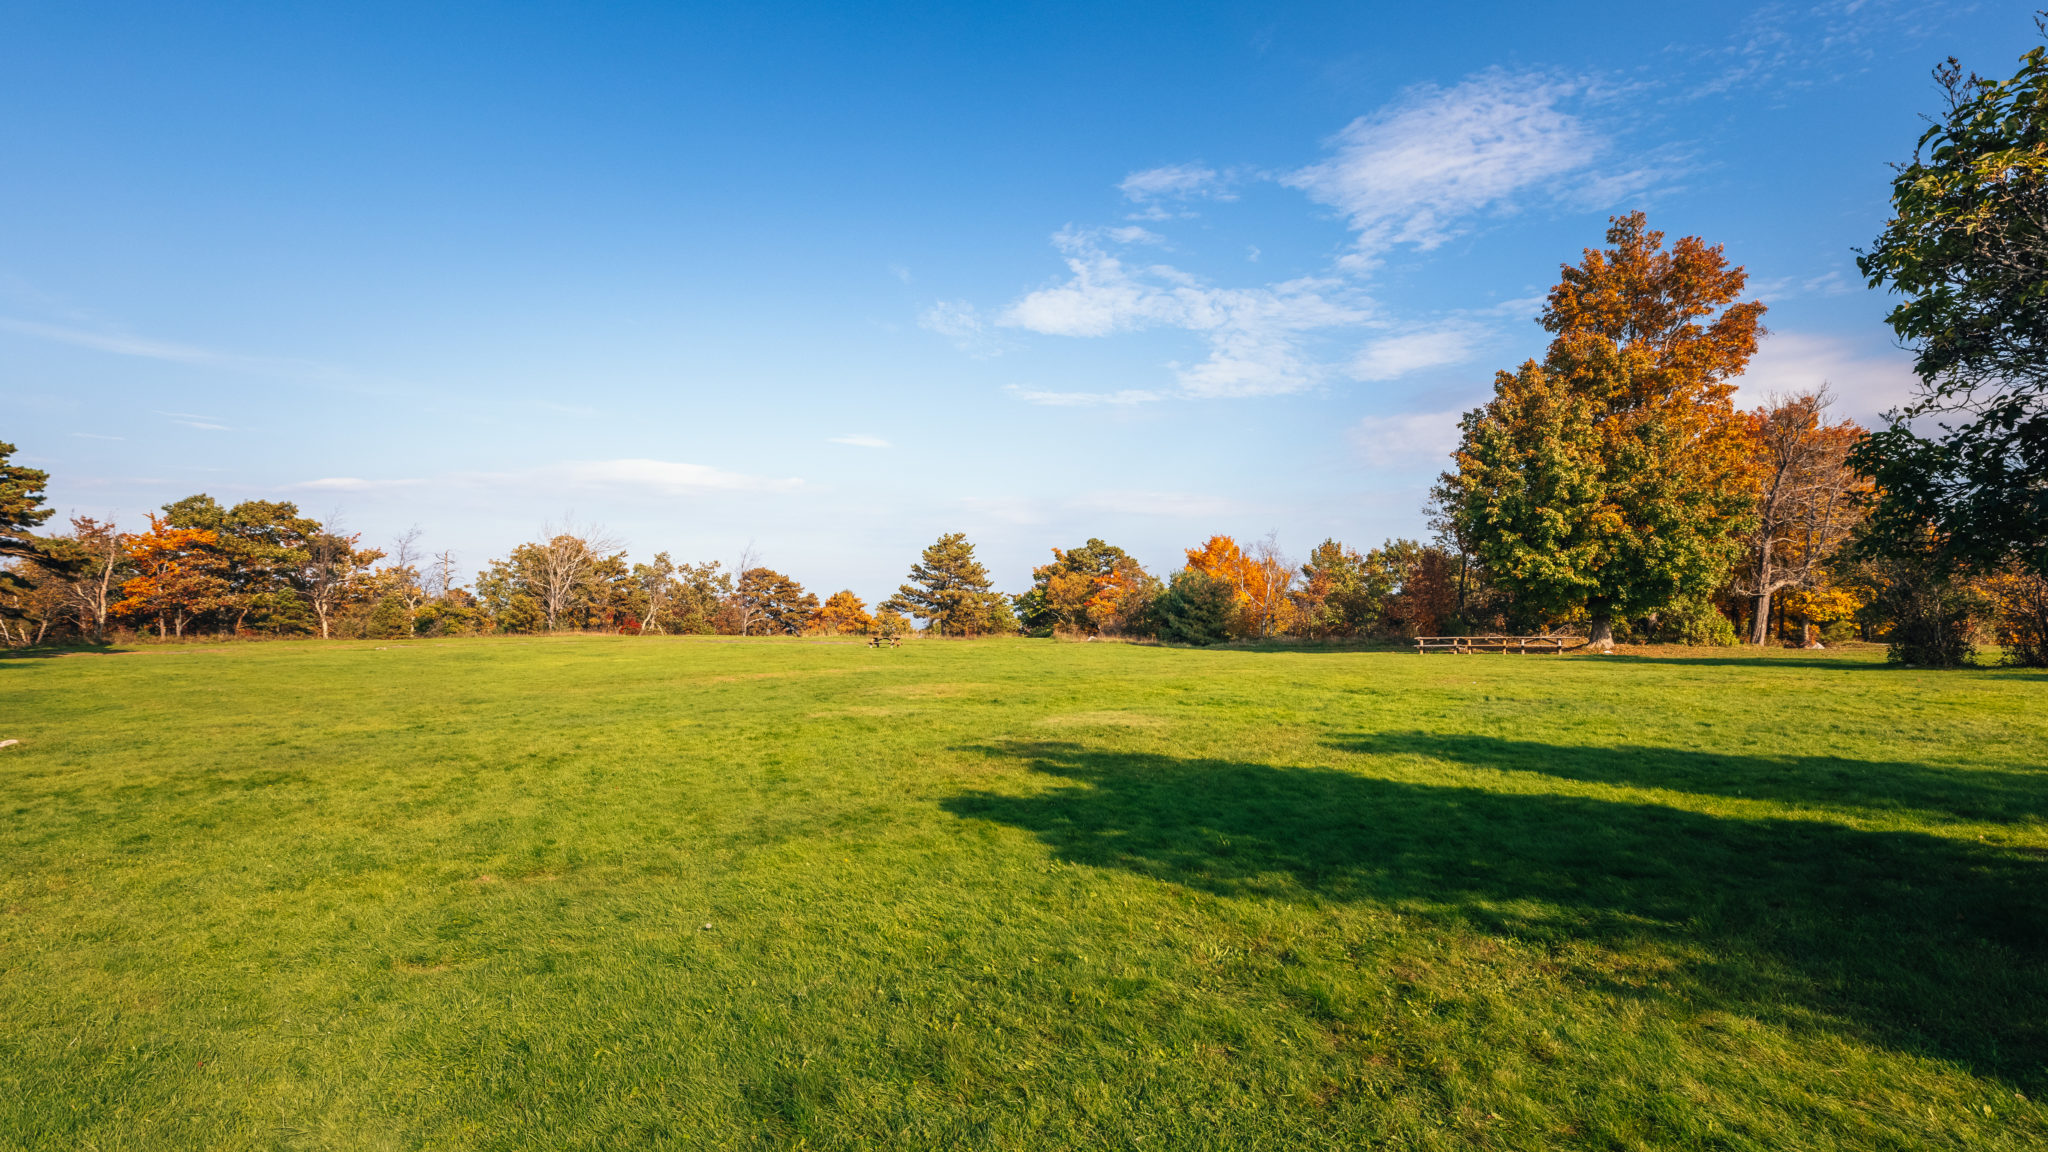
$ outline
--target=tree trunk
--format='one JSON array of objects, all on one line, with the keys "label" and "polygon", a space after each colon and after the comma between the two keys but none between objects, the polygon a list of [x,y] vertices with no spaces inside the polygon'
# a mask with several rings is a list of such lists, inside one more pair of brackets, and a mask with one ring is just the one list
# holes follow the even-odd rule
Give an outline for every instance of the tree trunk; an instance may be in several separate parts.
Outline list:
[{"label": "tree trunk", "polygon": [[1610,611],[1604,608],[1594,608],[1592,614],[1588,641],[1585,647],[1602,652],[1611,651],[1614,646],[1612,634],[1612,616]]},{"label": "tree trunk", "polygon": [[1751,643],[1756,646],[1763,646],[1768,642],[1769,624],[1772,612],[1772,591],[1766,590],[1754,598],[1754,612],[1751,630]]}]

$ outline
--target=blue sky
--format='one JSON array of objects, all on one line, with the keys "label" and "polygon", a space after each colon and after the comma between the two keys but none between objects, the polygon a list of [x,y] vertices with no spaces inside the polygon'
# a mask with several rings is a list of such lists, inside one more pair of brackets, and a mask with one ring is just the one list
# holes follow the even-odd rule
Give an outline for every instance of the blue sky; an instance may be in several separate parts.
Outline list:
[{"label": "blue sky", "polygon": [[50,473],[54,505],[139,526],[144,510],[191,493],[293,499],[380,544],[412,524],[471,571],[552,522],[602,523],[636,554],[731,560],[745,545],[816,590],[885,594],[938,532],[968,531],[1003,588],[1020,591],[1049,549],[1103,536],[1163,572],[1209,533],[1278,537],[1297,556],[1328,535],[1362,546],[1421,531],[1421,496],[1494,372],[1542,350],[1533,314],[1558,265],[1599,241],[1608,214],[1642,207],[1657,228],[1722,242],[1772,308],[1746,397],[1831,382],[1845,411],[1867,420],[1904,396],[1911,378],[1852,262],[1884,220],[1887,177],[1938,103],[1928,69],[1946,55],[2000,76],[2035,39],[2026,5],[1861,2],[1808,5],[831,5],[0,5],[0,436]]}]

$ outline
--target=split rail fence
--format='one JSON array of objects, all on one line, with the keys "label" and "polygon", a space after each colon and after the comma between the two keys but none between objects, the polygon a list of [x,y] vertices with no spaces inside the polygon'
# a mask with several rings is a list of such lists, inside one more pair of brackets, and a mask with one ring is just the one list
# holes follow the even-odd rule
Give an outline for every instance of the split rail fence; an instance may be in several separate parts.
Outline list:
[{"label": "split rail fence", "polygon": [[1503,654],[1518,653],[1562,652],[1569,641],[1576,641],[1576,637],[1556,636],[1522,636],[1489,635],[1485,636],[1461,636],[1417,637],[1415,641],[1419,655],[1437,651],[1463,654],[1499,652]]}]

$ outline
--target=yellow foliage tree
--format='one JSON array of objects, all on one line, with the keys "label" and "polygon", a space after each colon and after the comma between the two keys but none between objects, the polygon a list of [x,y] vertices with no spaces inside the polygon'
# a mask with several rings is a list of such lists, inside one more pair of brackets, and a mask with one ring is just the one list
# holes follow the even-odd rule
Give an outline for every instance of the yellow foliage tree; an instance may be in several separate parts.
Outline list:
[{"label": "yellow foliage tree", "polygon": [[830,596],[814,617],[812,627],[814,631],[826,634],[866,634],[874,627],[874,619],[867,611],[864,603],[852,590],[842,590]]}]

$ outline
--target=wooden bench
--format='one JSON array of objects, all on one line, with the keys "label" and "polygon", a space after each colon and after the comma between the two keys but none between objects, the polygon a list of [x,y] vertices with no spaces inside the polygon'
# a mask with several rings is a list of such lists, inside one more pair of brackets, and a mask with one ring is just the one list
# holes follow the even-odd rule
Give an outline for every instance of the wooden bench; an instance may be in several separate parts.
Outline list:
[{"label": "wooden bench", "polygon": [[1486,635],[1482,636],[1459,636],[1417,637],[1415,641],[1419,655],[1437,651],[1465,654],[1478,652],[1523,653],[1540,652],[1561,653],[1573,637],[1545,635],[1529,636]]}]

